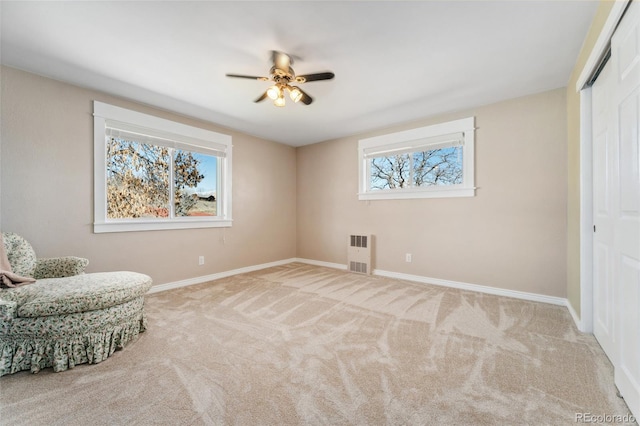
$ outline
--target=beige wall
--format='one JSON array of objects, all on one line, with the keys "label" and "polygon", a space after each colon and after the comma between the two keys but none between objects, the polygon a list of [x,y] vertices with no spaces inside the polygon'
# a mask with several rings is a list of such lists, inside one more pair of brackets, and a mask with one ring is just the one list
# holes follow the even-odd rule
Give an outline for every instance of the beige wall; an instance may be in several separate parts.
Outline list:
[{"label": "beige wall", "polygon": [[[566,180],[566,90],[560,89],[482,107],[466,112],[439,117],[379,131],[297,148],[297,201],[298,217],[297,244],[299,257],[342,264],[346,264],[346,238],[349,233],[373,233],[376,243],[375,268],[390,271],[560,297],[566,297]],[[471,198],[357,201],[357,141],[362,138],[471,116],[476,116],[476,177],[477,195]],[[413,253],[413,263],[405,263],[405,253]]]},{"label": "beige wall", "polygon": [[568,184],[567,219],[568,223],[567,262],[567,297],[576,314],[581,315],[580,296],[580,166],[580,95],[575,89],[578,78],[592,50],[608,16],[614,4],[613,1],[603,0],[600,4],[573,70],[567,88],[567,121],[568,161],[567,165],[568,175]]},{"label": "beige wall", "polygon": [[[377,253],[375,267],[384,270],[555,296],[566,297],[566,202],[566,91],[561,89],[386,129],[295,149],[228,130],[203,122],[10,68],[2,68],[2,98],[1,229],[20,233],[31,241],[40,256],[77,254],[90,258],[89,271],[127,269],[148,273],[160,284],[298,256],[304,258],[344,264],[346,260],[346,235],[355,232],[370,232],[376,236]],[[97,100],[232,135],[234,146],[233,228],[97,234],[92,233],[93,207],[93,175],[92,100]],[[476,119],[476,198],[380,201],[357,201],[357,143],[358,139],[474,115]],[[197,256],[206,255],[206,265],[197,267]],[[413,263],[404,263],[404,254],[413,253]]]},{"label": "beige wall", "polygon": [[[2,230],[15,232],[27,237],[41,257],[73,254],[90,258],[89,271],[132,270],[150,274],[156,285],[293,257],[296,253],[295,229],[296,215],[296,157],[294,148],[220,128],[208,123],[170,113],[10,68],[3,68],[1,76],[2,95],[1,102],[2,113],[1,204]],[[92,230],[93,214],[93,130],[92,103],[93,99],[198,127],[230,134],[233,139],[233,228],[93,234]],[[198,255],[205,255],[205,266],[198,266]]]}]

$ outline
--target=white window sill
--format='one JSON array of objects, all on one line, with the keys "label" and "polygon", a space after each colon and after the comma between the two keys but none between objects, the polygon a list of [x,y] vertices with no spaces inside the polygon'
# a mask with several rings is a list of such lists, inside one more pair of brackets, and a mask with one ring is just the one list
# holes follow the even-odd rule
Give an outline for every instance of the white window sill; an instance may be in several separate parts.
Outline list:
[{"label": "white window sill", "polygon": [[232,220],[209,220],[187,219],[185,220],[174,220],[170,221],[166,220],[159,221],[155,220],[127,221],[118,221],[98,223],[94,223],[94,233],[126,232],[137,231],[169,230],[176,229],[216,228],[217,227],[232,227]]},{"label": "white window sill", "polygon": [[372,191],[358,194],[359,200],[372,200],[405,199],[438,198],[467,197],[474,197],[476,187],[470,188],[424,189],[396,189]]}]

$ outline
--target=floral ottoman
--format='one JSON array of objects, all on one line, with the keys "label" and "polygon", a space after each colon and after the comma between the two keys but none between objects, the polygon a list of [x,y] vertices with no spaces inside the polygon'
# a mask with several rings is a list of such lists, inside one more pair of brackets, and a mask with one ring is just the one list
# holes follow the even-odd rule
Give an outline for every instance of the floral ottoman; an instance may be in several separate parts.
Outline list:
[{"label": "floral ottoman", "polygon": [[43,368],[52,367],[56,373],[83,363],[99,363],[112,355],[115,350],[120,349],[145,330],[144,295],[151,287],[152,281],[150,277],[139,273],[122,271],[84,274],[55,278],[38,279],[35,283],[16,288],[0,289],[0,376],[26,370],[36,373]]}]

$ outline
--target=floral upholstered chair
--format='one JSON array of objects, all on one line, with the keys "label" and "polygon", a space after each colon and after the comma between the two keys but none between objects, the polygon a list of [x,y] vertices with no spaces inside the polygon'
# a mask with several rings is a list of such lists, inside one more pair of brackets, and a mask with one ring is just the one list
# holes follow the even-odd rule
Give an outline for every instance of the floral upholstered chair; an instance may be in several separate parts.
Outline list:
[{"label": "floral upholstered chair", "polygon": [[72,256],[38,259],[32,247],[24,238],[12,233],[1,233],[7,258],[13,273],[25,277],[35,278],[35,282],[13,288],[0,288],[0,376],[26,370],[36,373],[42,368],[51,367],[57,372],[72,368],[77,364],[101,362],[136,338],[147,327],[144,312],[144,294],[151,288],[152,280],[148,275],[127,271],[92,273],[83,273],[89,260]]},{"label": "floral upholstered chair", "polygon": [[13,272],[19,275],[27,277],[32,277],[36,279],[49,278],[58,278],[76,275],[84,273],[85,269],[89,262],[87,259],[71,256],[38,259],[32,246],[22,237],[14,233],[3,233],[2,235],[8,260],[11,265]]}]

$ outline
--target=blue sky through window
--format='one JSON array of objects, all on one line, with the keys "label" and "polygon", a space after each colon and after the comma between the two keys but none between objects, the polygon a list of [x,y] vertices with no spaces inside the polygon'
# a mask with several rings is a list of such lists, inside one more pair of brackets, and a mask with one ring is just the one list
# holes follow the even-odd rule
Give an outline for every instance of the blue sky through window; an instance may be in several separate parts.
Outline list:
[{"label": "blue sky through window", "polygon": [[215,195],[217,198],[217,165],[218,157],[193,152],[193,157],[199,161],[198,169],[204,177],[197,185],[196,192],[199,196],[204,196]]}]

